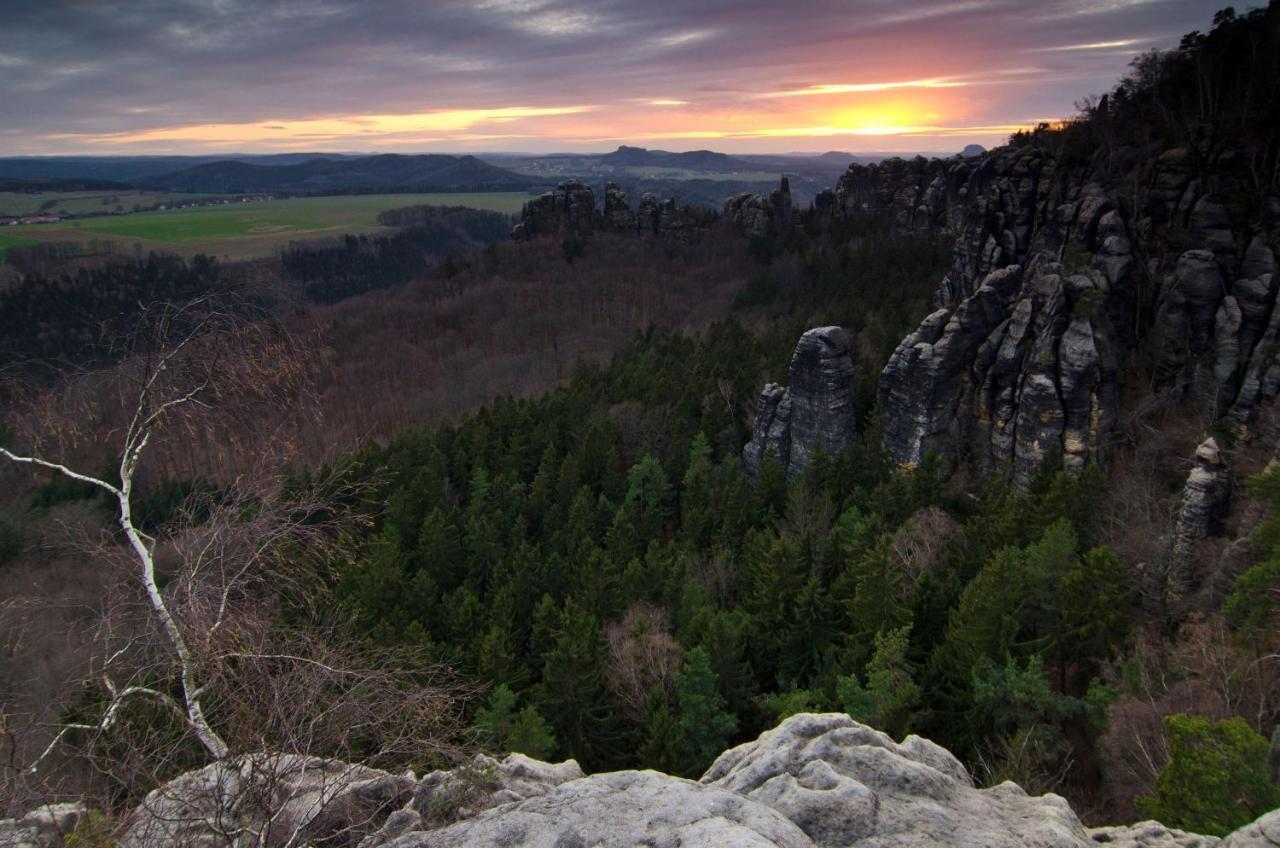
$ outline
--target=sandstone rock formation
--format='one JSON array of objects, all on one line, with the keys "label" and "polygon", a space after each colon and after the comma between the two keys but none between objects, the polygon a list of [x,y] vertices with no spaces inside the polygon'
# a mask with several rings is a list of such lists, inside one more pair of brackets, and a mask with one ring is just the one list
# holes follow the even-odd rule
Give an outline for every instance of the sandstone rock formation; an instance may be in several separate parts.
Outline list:
[{"label": "sandstone rock formation", "polygon": [[164,848],[175,845],[197,848],[227,845],[229,831],[246,842],[266,838],[269,844],[283,844],[287,835],[297,832],[307,841],[322,840],[373,820],[380,820],[409,800],[415,784],[411,777],[392,775],[378,770],[331,760],[289,755],[260,755],[212,765],[184,774],[151,792],[130,816],[119,841],[121,848]]},{"label": "sandstone rock formation", "polygon": [[605,186],[602,212],[596,210],[593,189],[578,180],[570,180],[526,203],[521,213],[521,220],[512,230],[511,239],[522,240],[548,236],[559,237],[570,235],[585,236],[600,229],[625,234],[648,234],[676,240],[691,240],[710,226],[714,217],[713,211],[693,207],[679,206],[673,198],[660,198],[650,193],[643,195],[635,213],[630,209],[625,192],[616,183],[608,182]]},{"label": "sandstone rock formation", "polygon": [[814,209],[819,220],[866,217],[889,221],[901,230],[935,232],[954,240],[954,261],[934,294],[935,310],[897,347],[882,376],[878,394],[885,414],[885,447],[901,466],[914,467],[933,451],[948,469],[966,465],[981,475],[998,474],[1024,485],[1047,456],[1061,456],[1064,470],[1077,472],[1090,463],[1105,463],[1118,411],[1117,371],[1139,357],[1151,367],[1153,389],[1170,403],[1206,401],[1248,433],[1261,405],[1280,394],[1280,311],[1276,309],[1276,252],[1280,247],[1280,199],[1269,198],[1246,225],[1230,210],[1233,196],[1247,195],[1249,175],[1236,154],[1209,144],[1165,149],[1160,142],[1103,150],[1071,159],[1033,140],[969,158],[898,160],[849,167],[832,193],[819,196]]},{"label": "sandstone rock formation", "polygon": [[620,232],[634,232],[636,228],[636,217],[628,205],[625,192],[614,182],[608,182],[605,186],[603,215],[605,227]]},{"label": "sandstone rock formation", "polygon": [[1232,833],[1219,843],[1219,848],[1274,848],[1280,845],[1280,810],[1275,810],[1261,817],[1254,822]]},{"label": "sandstone rock formation", "polygon": [[773,809],[734,793],[653,772],[626,771],[598,775],[560,786],[545,796],[497,808],[470,819],[436,831],[408,834],[386,844],[388,848],[445,848],[487,845],[529,848],[565,848],[569,846],[620,848],[641,845],[679,846],[683,848],[718,848],[722,846],[798,848],[810,848],[813,844],[797,826]]},{"label": "sandstone rock formation", "polygon": [[76,802],[67,802],[42,805],[19,819],[0,819],[0,848],[57,848],[63,845],[65,837],[74,831],[79,821],[88,812],[84,804]]},{"label": "sandstone rock formation", "polygon": [[596,227],[596,215],[593,192],[590,187],[575,179],[558,184],[553,191],[546,192],[525,204],[521,214],[521,220],[512,231],[512,238],[517,240],[541,236],[588,232]]},{"label": "sandstone rock formation", "polygon": [[1221,841],[1218,837],[1200,835],[1166,827],[1161,823],[1153,821],[1144,821],[1133,825],[1095,828],[1089,832],[1094,843],[1112,848],[1208,848],[1219,845]]},{"label": "sandstone rock formation", "polygon": [[1087,845],[1089,836],[1064,799],[1051,794],[1034,799],[1009,782],[987,790],[976,789],[964,767],[946,750],[914,735],[900,743],[841,714],[803,714],[791,717],[755,741],[724,752],[701,779],[704,785],[730,790],[774,808],[803,829],[816,845],[828,848],[851,846],[962,846],[969,848],[1031,845],[1052,848]]},{"label": "sandstone rock formation", "polygon": [[765,386],[758,400],[752,440],[743,450],[743,464],[749,475],[755,476],[766,456],[772,454],[791,478],[807,469],[812,452],[819,447],[831,454],[839,453],[849,447],[857,436],[853,400],[853,363],[851,343],[847,333],[840,327],[821,327],[806,331],[798,342],[790,364],[787,389],[771,383]]},{"label": "sandstone rock formation", "polygon": [[732,226],[750,236],[757,237],[788,232],[796,220],[788,179],[784,176],[780,181],[780,187],[766,196],[750,193],[734,195],[726,200],[723,207],[723,215]]},{"label": "sandstone rock formation", "polygon": [[[1280,811],[1269,814],[1222,840],[1174,830],[1155,822],[1086,830],[1064,800],[1056,795],[1030,797],[1012,782],[978,790],[962,764],[946,750],[915,735],[898,742],[841,714],[797,714],[751,742],[722,753],[698,782],[649,771],[625,771],[584,777],[574,761],[546,764],[515,753],[499,761],[482,755],[457,768],[416,778],[328,760],[266,755],[208,767],[183,775],[153,792],[126,820],[120,848],[257,844],[257,835],[296,835],[295,844],[358,844],[358,848],[443,848],[478,845],[541,848],[635,846],[829,848],[1095,848],[1100,845],[1134,848],[1273,848],[1280,843]],[[0,820],[0,846],[7,848],[58,848],[86,810],[79,804],[60,804],[38,809],[21,820]]]},{"label": "sandstone rock formation", "polygon": [[1182,582],[1187,577],[1184,573],[1196,543],[1210,534],[1224,517],[1230,498],[1232,478],[1217,440],[1211,437],[1200,444],[1196,450],[1196,463],[1187,477],[1173,532],[1173,560],[1175,581]]}]

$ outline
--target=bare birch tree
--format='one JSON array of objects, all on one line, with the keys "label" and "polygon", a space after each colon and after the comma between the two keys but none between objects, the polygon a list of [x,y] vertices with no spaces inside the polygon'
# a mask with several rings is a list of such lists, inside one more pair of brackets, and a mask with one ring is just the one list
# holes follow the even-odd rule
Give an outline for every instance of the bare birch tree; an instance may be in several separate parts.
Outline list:
[{"label": "bare birch tree", "polygon": [[[440,667],[419,655],[370,648],[322,608],[327,571],[340,552],[341,529],[361,517],[337,514],[336,503],[351,496],[336,478],[286,487],[279,471],[288,432],[267,433],[254,448],[260,472],[222,483],[215,492],[199,492],[160,526],[150,526],[137,515],[145,459],[164,441],[168,450],[237,438],[238,418],[270,419],[269,410],[307,404],[307,349],[269,321],[253,320],[208,301],[149,309],[118,365],[73,379],[27,403],[0,441],[0,456],[17,466],[94,487],[109,499],[118,531],[99,542],[89,558],[100,567],[117,569],[128,578],[102,614],[91,678],[50,738],[28,762],[10,764],[2,781],[36,780],[66,751],[82,756],[128,797],[156,787],[129,827],[156,827],[155,844],[169,844],[191,828],[224,836],[226,845],[292,846],[313,840],[318,818],[346,789],[372,780],[370,770],[343,762],[352,758],[387,766],[455,759],[460,690]],[[206,798],[164,798],[165,782],[179,771],[204,765]],[[109,473],[87,473],[92,443],[109,446],[117,456]],[[359,828],[377,818],[374,809],[321,828]],[[191,780],[172,791],[191,792]]]}]

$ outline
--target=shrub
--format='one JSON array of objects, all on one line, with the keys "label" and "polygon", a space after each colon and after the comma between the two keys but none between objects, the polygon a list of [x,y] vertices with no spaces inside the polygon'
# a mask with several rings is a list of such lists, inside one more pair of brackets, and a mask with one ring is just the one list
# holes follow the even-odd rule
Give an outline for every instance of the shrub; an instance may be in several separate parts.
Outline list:
[{"label": "shrub", "polygon": [[1178,714],[1165,718],[1165,728],[1169,743],[1170,759],[1157,780],[1155,795],[1137,799],[1138,811],[1169,826],[1204,834],[1223,836],[1280,805],[1280,788],[1270,781],[1268,770],[1268,742],[1239,717],[1215,722],[1205,718]]}]

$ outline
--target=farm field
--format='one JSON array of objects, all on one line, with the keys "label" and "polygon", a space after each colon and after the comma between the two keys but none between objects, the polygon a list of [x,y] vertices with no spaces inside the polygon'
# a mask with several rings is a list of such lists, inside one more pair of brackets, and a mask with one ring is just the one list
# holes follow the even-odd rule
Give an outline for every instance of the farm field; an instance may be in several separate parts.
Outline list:
[{"label": "farm field", "polygon": [[3,264],[5,252],[9,247],[37,243],[33,239],[10,235],[4,232],[0,232],[0,264]]},{"label": "farm field", "polygon": [[114,191],[43,192],[37,193],[13,192],[0,192],[0,217],[9,216],[32,215],[41,213],[64,214],[84,214],[96,212],[108,212],[121,208],[125,211],[132,211],[135,206],[148,207],[161,203],[175,203],[217,196],[209,194],[186,194],[125,190]]},{"label": "farm field", "polygon": [[23,226],[20,238],[31,241],[68,242],[113,241],[117,251],[161,251],[189,255],[203,253],[227,259],[244,259],[271,255],[290,241],[352,233],[371,233],[388,229],[376,223],[379,211],[419,204],[467,206],[515,214],[530,197],[522,192],[500,193],[450,193],[354,195],[296,198],[160,211],[68,221],[56,224]]}]

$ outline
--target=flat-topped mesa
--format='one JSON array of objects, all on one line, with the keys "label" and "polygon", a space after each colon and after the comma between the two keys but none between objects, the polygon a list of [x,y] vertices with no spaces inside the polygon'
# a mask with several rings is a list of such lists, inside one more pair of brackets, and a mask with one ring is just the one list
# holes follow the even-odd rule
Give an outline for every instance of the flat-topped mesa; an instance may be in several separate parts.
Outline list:
[{"label": "flat-topped mesa", "polygon": [[800,475],[808,466],[814,451],[820,448],[830,454],[840,453],[854,443],[856,432],[853,388],[854,366],[852,348],[848,334],[841,327],[829,326],[812,329],[804,333],[797,344],[789,369],[789,386],[784,388],[772,383],[765,386],[758,401],[752,439],[743,451],[744,469],[754,478],[766,456],[771,455],[782,465],[788,477]]},{"label": "flat-topped mesa", "polygon": [[797,219],[790,191],[788,177],[782,176],[779,187],[767,196],[751,193],[738,194],[726,199],[723,208],[723,215],[734,227],[753,237],[785,233],[793,227]]}]

